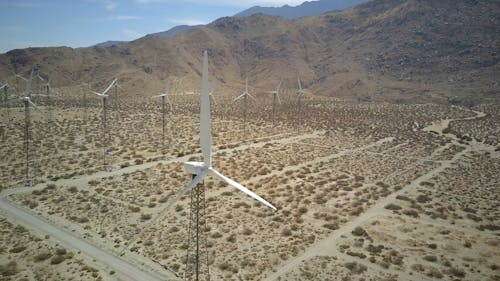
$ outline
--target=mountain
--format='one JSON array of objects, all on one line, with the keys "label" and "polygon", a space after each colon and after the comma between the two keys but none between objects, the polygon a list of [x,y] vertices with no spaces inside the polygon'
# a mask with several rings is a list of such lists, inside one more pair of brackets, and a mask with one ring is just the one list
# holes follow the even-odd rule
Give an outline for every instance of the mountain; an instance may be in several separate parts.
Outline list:
[{"label": "mountain", "polygon": [[110,40],[105,42],[99,43],[93,46],[102,47],[109,47],[115,45],[123,44],[129,42],[127,41],[112,41]]},{"label": "mountain", "polygon": [[317,1],[307,1],[297,6],[293,6],[285,5],[281,7],[267,7],[255,6],[241,12],[235,15],[235,17],[244,17],[249,16],[260,13],[264,14],[284,17],[290,19],[295,19],[300,18],[306,16],[317,15],[325,13],[331,11],[340,10],[352,7],[370,0],[319,0]]},{"label": "mountain", "polygon": [[249,78],[251,85],[262,91],[272,88],[280,78],[284,80],[286,89],[296,88],[297,75],[301,78],[304,86],[317,95],[331,96],[351,99],[399,102],[415,102],[446,101],[450,97],[479,100],[499,100],[500,55],[498,51],[499,18],[496,11],[500,10],[500,2],[491,0],[478,1],[470,0],[374,0],[346,10],[292,20],[274,16],[259,14],[248,17],[227,17],[219,19],[208,25],[181,33],[174,37],[148,36],[126,43],[108,47],[72,48],[32,48],[13,51],[0,55],[0,77],[12,77],[11,71],[28,73],[33,65],[39,66],[41,72],[52,77],[54,86],[71,86],[83,82],[95,81],[95,89],[116,76],[120,77],[121,84],[131,96],[145,96],[160,91],[166,78],[181,80],[183,89],[198,90],[202,50],[209,50],[212,80],[218,93],[233,95],[242,89],[245,77]]},{"label": "mountain", "polygon": [[166,37],[172,37],[180,33],[188,31],[194,29],[202,27],[204,25],[178,25],[180,26],[176,26],[166,31],[150,34],[152,35]]}]

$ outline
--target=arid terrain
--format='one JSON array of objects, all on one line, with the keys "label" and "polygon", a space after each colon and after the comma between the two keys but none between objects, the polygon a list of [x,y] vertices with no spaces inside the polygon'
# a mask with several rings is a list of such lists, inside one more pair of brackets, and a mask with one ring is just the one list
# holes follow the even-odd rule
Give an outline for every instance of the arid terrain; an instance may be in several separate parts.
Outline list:
[{"label": "arid terrain", "polygon": [[[226,17],[168,38],[150,35],[124,44],[73,49],[68,47],[30,48],[0,54],[0,82],[10,85],[0,92],[0,280],[181,280],[186,268],[191,197],[187,194],[169,208],[176,195],[193,177],[184,170],[184,161],[200,161],[200,87],[202,50],[208,50],[210,72],[212,164],[220,172],[249,188],[278,208],[274,211],[210,176],[205,177],[207,251],[211,280],[500,280],[500,134],[499,1],[374,0],[349,9],[291,20],[260,14],[242,18]],[[103,91],[115,76],[119,84],[108,92],[105,124],[101,99],[91,91]],[[162,93],[168,80],[171,89],[163,126],[161,99],[153,97]],[[274,103],[270,92],[283,80],[279,103]],[[253,98],[234,100],[244,91],[246,78]],[[20,96],[32,94],[35,106],[24,107]],[[32,76],[31,87],[13,73]],[[297,103],[298,78],[305,94]],[[50,80],[54,91],[47,91],[41,80]]]},{"label": "arid terrain", "polygon": [[[207,230],[211,278],[229,280],[340,280],[363,278],[406,280],[445,279],[450,280],[497,280],[499,276],[499,228],[500,212],[498,208],[500,155],[498,141],[498,106],[482,105],[474,111],[454,106],[429,104],[405,105],[370,103],[359,104],[337,100],[331,102],[310,97],[305,104],[299,129],[298,120],[288,116],[293,109],[293,103],[281,105],[274,128],[269,117],[269,98],[261,98],[247,110],[261,114],[249,114],[244,132],[241,116],[230,101],[221,99],[213,109],[214,167],[247,186],[278,207],[276,212],[266,209],[240,193],[211,178],[205,180],[208,219]],[[100,112],[97,105],[87,109],[50,107],[54,118],[47,118],[48,106],[35,111],[31,147],[32,155],[30,175],[38,183],[32,187],[23,187],[23,122],[21,109],[9,109],[13,124],[4,128],[3,165],[2,198],[57,227],[71,232],[78,237],[159,276],[183,276],[185,265],[189,211],[189,195],[170,209],[166,208],[173,195],[190,180],[181,164],[188,159],[200,159],[196,96],[185,95],[173,100],[174,107],[167,117],[166,145],[162,146],[161,115],[156,102],[146,103],[134,109],[109,107],[111,172],[102,171]],[[19,263],[10,280],[29,275],[27,265]],[[112,269],[95,267],[100,278],[115,278]],[[49,239],[30,238],[41,249],[58,241]],[[50,277],[59,272],[57,267],[45,267]],[[4,231],[2,240],[18,239]],[[38,263],[35,258],[26,256],[27,262]],[[32,250],[29,255],[34,256],[43,251]],[[9,223],[8,211],[3,223]],[[7,245],[24,244],[21,240]],[[10,252],[11,248],[4,246],[3,251]],[[75,266],[72,271],[84,270]]]}]

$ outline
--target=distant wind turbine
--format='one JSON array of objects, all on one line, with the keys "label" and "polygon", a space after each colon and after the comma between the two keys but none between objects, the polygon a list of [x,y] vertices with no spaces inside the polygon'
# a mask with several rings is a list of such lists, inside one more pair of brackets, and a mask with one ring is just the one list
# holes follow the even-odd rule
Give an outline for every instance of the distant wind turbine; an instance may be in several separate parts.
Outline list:
[{"label": "distant wind turbine", "polygon": [[107,162],[107,158],[106,157],[108,152],[107,149],[108,142],[107,125],[107,102],[109,95],[107,94],[108,92],[114,85],[117,81],[116,77],[102,93],[100,93],[93,91],[92,92],[101,98],[102,102],[102,135],[103,141],[102,139],[103,147],[103,166],[105,171],[110,171],[111,168]]},{"label": "distant wind turbine", "polygon": [[240,99],[243,99],[243,110],[244,120],[243,124],[244,128],[243,128],[245,139],[246,137],[246,126],[247,114],[248,98],[252,98],[254,100],[256,99],[249,93],[248,86],[248,78],[246,78],[246,84],[245,91],[239,96],[232,101],[234,102]]},{"label": "distant wind turbine", "polygon": [[163,93],[153,97],[160,97],[162,102],[162,145],[164,146],[165,142],[165,138],[166,118],[166,104],[168,101],[169,108],[170,106],[170,111],[172,111],[172,105],[169,98],[169,93],[170,89],[169,88],[169,83],[167,79],[165,89]]},{"label": "distant wind turbine", "polygon": [[306,92],[306,91],[302,89],[301,81],[299,77],[298,80],[298,87],[299,87],[296,93],[297,101],[297,128],[299,133],[300,133],[301,119],[301,101]]},{"label": "distant wind turbine", "polygon": [[281,100],[279,94],[281,89],[282,83],[282,79],[277,86],[275,90],[268,92],[273,95],[273,104],[272,113],[273,127],[275,124],[275,115],[277,103],[278,101],[280,105],[281,104]]}]

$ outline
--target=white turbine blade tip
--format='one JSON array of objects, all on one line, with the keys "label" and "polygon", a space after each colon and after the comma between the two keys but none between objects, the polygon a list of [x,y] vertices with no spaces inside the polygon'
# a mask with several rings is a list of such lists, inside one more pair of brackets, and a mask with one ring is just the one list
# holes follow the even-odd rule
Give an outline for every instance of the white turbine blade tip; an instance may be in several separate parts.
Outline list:
[{"label": "white turbine blade tip", "polygon": [[214,176],[225,182],[235,188],[239,190],[258,201],[268,207],[276,211],[278,209],[277,208],[265,200],[261,197],[235,181],[227,177],[226,177],[212,168],[210,168],[210,170]]}]

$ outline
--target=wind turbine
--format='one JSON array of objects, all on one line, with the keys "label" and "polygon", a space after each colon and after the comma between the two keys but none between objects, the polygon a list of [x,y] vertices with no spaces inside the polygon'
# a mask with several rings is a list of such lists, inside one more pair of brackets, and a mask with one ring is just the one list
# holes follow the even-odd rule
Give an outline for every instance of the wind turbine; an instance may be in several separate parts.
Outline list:
[{"label": "wind turbine", "polygon": [[10,126],[10,113],[8,103],[8,92],[9,84],[7,83],[4,84],[0,86],[0,91],[3,91],[4,95],[3,98],[2,107],[4,108],[6,116],[6,125]]},{"label": "wind turbine", "polygon": [[34,71],[32,69],[30,76],[30,78],[26,80],[27,86],[26,85],[24,96],[20,97],[20,100],[23,102],[25,110],[25,131],[24,135],[25,145],[25,155],[26,159],[25,174],[26,177],[25,186],[32,186],[33,181],[30,177],[30,149],[29,149],[31,133],[31,112],[30,107],[37,109],[36,105],[32,100],[32,88],[31,90],[32,85],[33,75]]},{"label": "wind turbine", "polygon": [[281,89],[282,84],[282,80],[281,79],[275,90],[273,91],[269,91],[270,94],[273,94],[273,105],[272,112],[273,126],[275,125],[275,121],[276,103],[278,100],[279,104],[281,104],[281,100],[279,96],[279,93]]},{"label": "wind turbine", "polygon": [[165,136],[166,118],[166,102],[168,102],[170,109],[171,112],[172,110],[172,105],[169,98],[169,84],[167,80],[165,89],[163,93],[153,97],[161,97],[162,105],[162,145],[164,146],[165,140]]},{"label": "wind turbine", "polygon": [[298,87],[299,87],[296,93],[297,97],[297,129],[300,134],[301,116],[301,102],[302,98],[306,92],[306,91],[302,89],[301,81],[299,77],[298,80]]},{"label": "wind turbine", "polygon": [[24,80],[26,82],[28,82],[28,79],[25,78],[19,74],[15,72],[11,72],[14,74],[15,79],[15,83],[18,90],[20,90],[19,81],[19,79]]},{"label": "wind turbine", "polygon": [[105,171],[110,171],[110,167],[109,167],[106,159],[107,153],[107,141],[108,143],[107,134],[107,117],[106,113],[107,105],[107,100],[109,96],[107,93],[114,85],[117,81],[116,77],[102,93],[100,93],[93,91],[92,92],[101,98],[102,102],[102,129],[103,157],[103,166]]},{"label": "wind turbine", "polygon": [[57,91],[53,90],[50,83],[51,81],[50,77],[46,80],[38,74],[37,73],[37,77],[45,84],[42,84],[42,87],[44,87],[46,91],[46,94],[41,95],[47,97],[48,101],[48,107],[49,117],[52,121],[53,120],[53,116],[52,111],[50,108],[51,105],[52,107],[52,92],[57,93]]},{"label": "wind turbine", "polygon": [[244,122],[243,123],[244,128],[243,128],[245,139],[246,137],[246,127],[247,111],[248,99],[249,97],[255,100],[255,98],[249,93],[248,86],[248,78],[246,78],[246,84],[245,91],[239,96],[232,101],[234,102],[240,99],[243,99],[244,104],[243,107]]},{"label": "wind turbine", "polygon": [[233,180],[228,178],[212,168],[211,155],[210,101],[208,74],[208,55],[206,50],[204,52],[202,75],[202,87],[200,113],[200,142],[203,158],[203,162],[186,162],[184,165],[186,171],[192,175],[192,181],[182,190],[177,194],[168,207],[172,206],[178,200],[186,193],[191,190],[191,207],[189,233],[189,241],[187,263],[185,276],[186,280],[199,280],[203,274],[208,275],[208,253],[206,249],[206,241],[205,228],[206,224],[205,211],[205,189],[202,182],[205,177],[210,174],[218,179],[239,190],[270,208],[276,210],[274,206],[253,192]]}]

